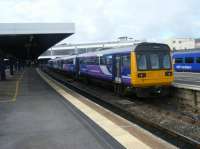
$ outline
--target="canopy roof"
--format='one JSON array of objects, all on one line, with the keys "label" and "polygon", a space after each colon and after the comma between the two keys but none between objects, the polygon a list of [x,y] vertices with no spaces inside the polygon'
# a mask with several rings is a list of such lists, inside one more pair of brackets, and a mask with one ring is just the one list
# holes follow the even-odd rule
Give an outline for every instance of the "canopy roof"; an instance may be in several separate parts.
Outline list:
[{"label": "canopy roof", "polygon": [[1,23],[0,26],[0,51],[2,51],[4,56],[5,55],[11,55],[17,58],[24,59],[34,59],[38,57],[41,53],[48,49],[62,40],[73,34],[74,34],[75,30],[74,24],[72,23]]}]

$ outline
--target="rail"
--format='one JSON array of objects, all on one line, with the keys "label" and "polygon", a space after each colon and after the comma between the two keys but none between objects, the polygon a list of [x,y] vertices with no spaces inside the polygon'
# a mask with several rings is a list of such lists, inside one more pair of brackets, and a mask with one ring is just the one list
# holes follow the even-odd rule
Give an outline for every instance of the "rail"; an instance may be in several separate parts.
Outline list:
[{"label": "rail", "polygon": [[128,120],[132,122],[149,131],[159,137],[176,146],[180,148],[188,148],[186,149],[192,148],[192,149],[196,148],[200,148],[200,142],[197,141],[181,134],[171,130],[164,128],[158,124],[156,124],[154,123],[141,118],[123,109],[123,108],[110,103],[103,100],[96,95],[86,91],[82,89],[77,86],[75,86],[69,82],[62,80],[50,74],[47,74],[57,81],[63,84],[67,87],[75,91],[91,100],[100,105],[119,115]]}]

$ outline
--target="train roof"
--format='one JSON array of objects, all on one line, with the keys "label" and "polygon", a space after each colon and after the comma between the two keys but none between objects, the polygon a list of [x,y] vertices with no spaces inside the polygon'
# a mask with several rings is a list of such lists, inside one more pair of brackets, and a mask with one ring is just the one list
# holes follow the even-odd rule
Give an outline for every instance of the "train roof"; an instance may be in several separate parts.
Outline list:
[{"label": "train roof", "polygon": [[59,57],[57,58],[52,59],[49,61],[55,61],[63,59],[61,58],[63,57]]},{"label": "train roof", "polygon": [[76,55],[69,55],[71,56],[66,56],[62,57],[62,60],[70,59],[75,58],[78,56]]},{"label": "train roof", "polygon": [[131,52],[133,48],[133,46],[130,46],[126,47],[114,48],[110,49],[101,51],[92,52],[80,54],[76,57],[89,57],[92,56],[90,57],[95,56],[100,56],[112,54],[117,53],[124,53]]},{"label": "train roof", "polygon": [[195,51],[193,52],[177,52],[173,53],[173,56],[177,57],[180,56],[180,57],[183,56],[200,56],[200,50],[199,52]]},{"label": "train roof", "polygon": [[157,49],[155,48],[160,48],[162,45],[162,47],[164,46],[168,48],[162,48],[162,50],[170,50],[168,46],[166,44],[154,43],[138,43],[140,44],[135,44],[131,46],[118,47],[110,49],[99,51],[90,52],[76,55],[68,56],[63,57],[55,59],[53,60],[63,60],[70,59],[78,57],[80,58],[81,57],[93,57],[106,55],[118,53],[128,53],[132,51],[142,51],[142,49],[149,47],[147,46],[152,46],[152,48]]},{"label": "train roof", "polygon": [[122,47],[114,48],[106,50],[100,51],[86,53],[80,54],[76,57],[80,57],[99,56],[106,55],[118,53],[127,53],[133,51],[142,51],[143,49],[149,47],[147,46],[152,46],[152,48],[161,48],[159,47],[163,46],[168,48],[164,48],[161,50],[170,50],[168,46],[169,45],[157,43],[138,43],[140,44],[135,44],[131,46]]}]

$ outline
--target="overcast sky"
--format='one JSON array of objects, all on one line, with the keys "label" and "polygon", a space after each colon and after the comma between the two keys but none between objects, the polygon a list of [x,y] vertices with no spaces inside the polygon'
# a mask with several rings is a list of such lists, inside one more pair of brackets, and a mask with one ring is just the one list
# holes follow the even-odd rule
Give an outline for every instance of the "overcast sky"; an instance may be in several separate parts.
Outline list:
[{"label": "overcast sky", "polygon": [[7,22],[73,22],[76,26],[76,34],[64,41],[74,43],[116,40],[118,36],[128,36],[135,39],[162,40],[172,37],[200,37],[200,0],[123,0],[0,0],[0,23]]}]

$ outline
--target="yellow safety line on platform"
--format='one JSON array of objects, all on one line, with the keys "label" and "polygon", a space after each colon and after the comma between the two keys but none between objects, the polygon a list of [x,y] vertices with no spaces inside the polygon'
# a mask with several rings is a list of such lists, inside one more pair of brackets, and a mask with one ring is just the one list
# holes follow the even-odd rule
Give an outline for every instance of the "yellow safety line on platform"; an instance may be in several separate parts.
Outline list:
[{"label": "yellow safety line on platform", "polygon": [[11,100],[4,100],[0,101],[0,103],[13,102],[15,102],[17,97],[19,93],[19,85],[21,80],[22,80],[24,73],[25,72],[23,72],[20,77],[16,82],[15,92]]},{"label": "yellow safety line on platform", "polygon": [[82,102],[72,95],[66,92],[63,88],[56,84],[60,84],[61,83],[56,83],[48,78],[47,76],[37,69],[38,74],[57,92],[61,95],[68,101],[72,104],[87,116],[98,125],[108,133],[122,145],[126,148],[129,149],[147,149],[152,148],[140,140],[132,135],[128,132],[117,125],[113,122],[90,107]]},{"label": "yellow safety line on platform", "polygon": [[23,72],[20,77],[18,81],[16,82],[16,86],[15,93],[12,99],[13,102],[15,102],[17,97],[19,93],[19,86],[21,80],[22,80],[24,73],[25,72]]}]

